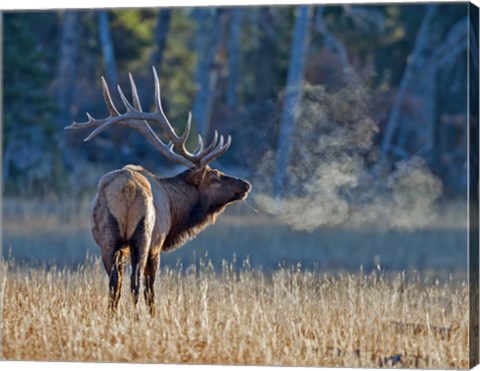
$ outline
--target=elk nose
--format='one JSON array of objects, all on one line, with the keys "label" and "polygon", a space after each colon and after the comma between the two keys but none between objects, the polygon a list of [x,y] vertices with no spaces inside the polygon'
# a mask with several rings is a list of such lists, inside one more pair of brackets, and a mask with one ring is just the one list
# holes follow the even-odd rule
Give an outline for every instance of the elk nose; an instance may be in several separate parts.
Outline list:
[{"label": "elk nose", "polygon": [[245,183],[245,188],[244,192],[247,193],[251,190],[252,186],[251,185],[248,181],[243,182]]}]

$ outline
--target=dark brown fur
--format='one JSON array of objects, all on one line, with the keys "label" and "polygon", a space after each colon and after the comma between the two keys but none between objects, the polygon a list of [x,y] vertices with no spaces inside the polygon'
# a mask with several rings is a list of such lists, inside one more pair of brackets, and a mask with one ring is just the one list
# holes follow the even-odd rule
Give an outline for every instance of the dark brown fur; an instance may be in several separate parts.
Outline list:
[{"label": "dark brown fur", "polygon": [[202,195],[197,187],[192,185],[188,180],[189,170],[172,178],[159,179],[160,184],[169,190],[170,202],[169,202],[172,219],[172,225],[163,245],[162,251],[172,251],[194,237],[208,225],[215,222],[218,215],[225,209],[226,203],[214,204],[203,195]]},{"label": "dark brown fur", "polygon": [[157,177],[141,167],[131,165],[107,174],[100,180],[98,193],[93,203],[92,218],[92,231],[97,244],[101,247],[103,261],[110,278],[110,307],[112,311],[116,310],[120,296],[124,259],[129,251],[132,264],[131,287],[134,303],[138,302],[141,275],[145,277],[145,300],[154,314],[154,295],[153,288],[156,274],[158,270],[161,252],[174,250],[196,235],[215,220],[228,204],[245,198],[250,189],[250,184],[242,179],[231,177],[211,168],[207,165],[199,169],[190,169],[170,178]]}]

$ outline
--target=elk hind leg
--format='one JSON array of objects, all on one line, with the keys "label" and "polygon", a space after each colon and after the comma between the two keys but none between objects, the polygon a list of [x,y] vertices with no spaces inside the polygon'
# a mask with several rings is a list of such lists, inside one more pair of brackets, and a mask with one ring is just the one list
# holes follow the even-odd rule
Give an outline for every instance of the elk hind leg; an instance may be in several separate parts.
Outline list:
[{"label": "elk hind leg", "polygon": [[123,244],[120,239],[120,235],[117,222],[111,214],[106,219],[106,223],[103,224],[101,229],[103,232],[102,236],[103,242],[101,245],[102,260],[106,271],[109,276],[109,310],[112,314],[116,310],[120,298],[123,268],[122,250]]},{"label": "elk hind leg", "polygon": [[154,284],[160,261],[160,252],[154,255],[150,255],[147,261],[144,273],[145,283],[144,295],[145,301],[149,309],[151,316],[154,316],[156,311],[155,307],[155,303]]},{"label": "elk hind leg", "polygon": [[139,298],[140,286],[142,273],[144,272],[147,262],[151,238],[151,229],[145,222],[145,218],[142,218],[138,224],[130,240],[130,248],[132,268],[131,277],[131,292],[134,305],[137,305]]},{"label": "elk hind leg", "polygon": [[123,277],[124,261],[126,254],[125,249],[118,249],[114,254],[114,263],[110,272],[109,279],[109,289],[110,293],[109,298],[109,309],[110,313],[115,313],[117,309],[121,294],[122,281]]}]

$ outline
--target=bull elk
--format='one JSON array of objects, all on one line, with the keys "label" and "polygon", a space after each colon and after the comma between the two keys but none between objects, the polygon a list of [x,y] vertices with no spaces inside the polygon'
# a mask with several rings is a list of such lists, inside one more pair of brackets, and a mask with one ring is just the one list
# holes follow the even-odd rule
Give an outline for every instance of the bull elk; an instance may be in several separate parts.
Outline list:
[{"label": "bull elk", "polygon": [[[73,123],[65,129],[95,128],[85,140],[89,140],[108,128],[117,125],[134,129],[144,136],[168,159],[183,165],[189,168],[173,177],[161,177],[151,173],[140,166],[129,165],[105,174],[99,181],[97,193],[92,203],[91,220],[93,237],[100,248],[103,263],[109,278],[109,309],[114,313],[120,300],[124,262],[129,253],[131,262],[131,290],[134,306],[138,303],[142,274],[145,282],[144,296],[151,315],[155,313],[154,283],[160,262],[160,252],[175,250],[216,220],[217,216],[231,203],[245,199],[251,187],[247,181],[227,175],[210,167],[210,163],[226,152],[231,142],[231,136],[226,140],[216,132],[210,144],[205,146],[203,138],[199,135],[197,149],[191,154],[185,146],[191,127],[191,113],[183,134],[178,136],[164,113],[161,102],[159,81],[155,68],[153,68],[155,87],[155,112],[143,112],[133,78],[129,73],[133,106],[126,98],[119,85],[118,90],[127,112],[120,114],[113,102],[106,81],[102,76],[103,97],[110,116],[103,119],[95,119],[87,112],[88,122]],[[169,144],[164,143],[156,134],[150,124],[158,125],[169,139]]]}]

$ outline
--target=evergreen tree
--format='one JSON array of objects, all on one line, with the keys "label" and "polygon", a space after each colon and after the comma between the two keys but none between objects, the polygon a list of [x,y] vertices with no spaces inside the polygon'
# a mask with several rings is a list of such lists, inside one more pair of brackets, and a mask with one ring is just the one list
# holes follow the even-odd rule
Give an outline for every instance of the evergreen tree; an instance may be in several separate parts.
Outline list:
[{"label": "evergreen tree", "polygon": [[53,176],[60,170],[55,167],[54,154],[56,150],[54,137],[55,133],[54,117],[56,113],[55,101],[49,93],[49,85],[52,78],[53,69],[49,65],[47,56],[43,52],[36,30],[32,29],[32,20],[37,14],[25,13],[4,13],[3,74],[4,98],[3,143],[4,155],[3,166],[3,183],[6,191],[26,189],[30,191],[48,188],[44,183],[54,181]]}]

